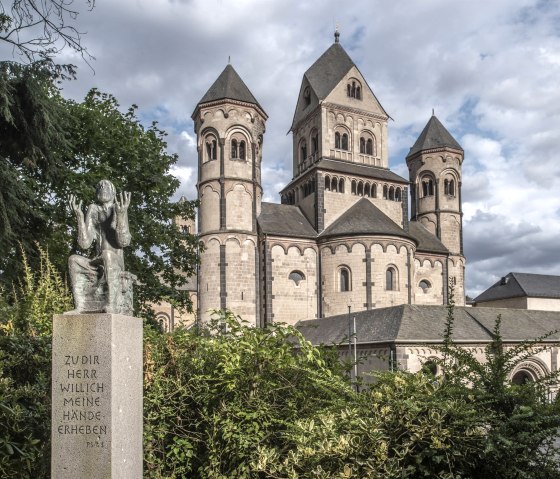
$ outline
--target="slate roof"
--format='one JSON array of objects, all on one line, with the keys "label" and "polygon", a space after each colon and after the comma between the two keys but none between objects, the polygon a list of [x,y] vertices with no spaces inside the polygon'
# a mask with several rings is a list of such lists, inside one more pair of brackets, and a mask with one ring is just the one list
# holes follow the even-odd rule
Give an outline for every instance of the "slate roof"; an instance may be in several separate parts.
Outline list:
[{"label": "slate roof", "polygon": [[262,111],[262,108],[251,92],[231,64],[228,64],[198,103],[197,108],[201,104],[224,99],[236,100],[257,105]]},{"label": "slate roof", "polygon": [[511,272],[475,298],[475,302],[483,302],[518,297],[560,298],[560,276]]},{"label": "slate roof", "polygon": [[407,157],[411,156],[421,151],[426,150],[447,147],[463,151],[462,147],[458,143],[442,124],[436,116],[432,114],[432,116],[426,125],[418,138],[408,153]]},{"label": "slate roof", "polygon": [[352,206],[322,232],[318,237],[323,238],[333,236],[366,235],[387,235],[411,238],[404,230],[367,199],[362,198]]},{"label": "slate roof", "polygon": [[429,231],[418,221],[409,221],[409,234],[416,240],[418,245],[415,251],[422,252],[430,252],[447,254],[449,251],[438,238]]},{"label": "slate roof", "polygon": [[[427,342],[425,343],[438,343],[442,342],[448,310],[446,306],[410,305],[396,306],[352,313],[350,317],[356,317],[356,336],[358,344]],[[501,333],[505,341],[519,341],[539,337],[551,331],[560,330],[560,312],[493,308],[483,308],[455,307],[453,337],[456,342],[490,342],[497,315],[501,315]],[[297,329],[314,345],[323,344],[327,345],[340,344],[348,339],[348,314],[326,318],[303,321],[296,323]],[[555,333],[548,339],[556,341],[560,339],[560,333]]]},{"label": "slate roof", "polygon": [[258,223],[263,233],[272,235],[305,238],[316,238],[317,234],[315,230],[303,214],[298,206],[263,202],[261,205],[261,212],[258,218]]},{"label": "slate roof", "polygon": [[320,101],[325,99],[328,95],[355,64],[340,44],[335,42],[325,51],[305,73],[304,76],[308,81]]}]

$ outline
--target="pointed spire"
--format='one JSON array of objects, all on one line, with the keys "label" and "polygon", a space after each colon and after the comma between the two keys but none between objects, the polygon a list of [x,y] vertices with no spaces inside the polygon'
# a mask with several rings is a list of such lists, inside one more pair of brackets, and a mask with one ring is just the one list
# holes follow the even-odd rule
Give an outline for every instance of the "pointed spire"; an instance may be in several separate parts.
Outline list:
[{"label": "pointed spire", "polygon": [[340,32],[339,31],[339,26],[337,22],[335,29],[334,37],[335,39],[335,43],[339,43]]},{"label": "pointed spire", "polygon": [[444,148],[446,147],[458,150],[463,150],[459,144],[442,124],[432,111],[432,115],[428,122],[407,155],[409,157],[421,151],[432,149]]},{"label": "pointed spire", "polygon": [[260,106],[255,98],[231,64],[228,64],[200,101],[199,104],[218,100],[227,99],[236,100],[254,104]]}]

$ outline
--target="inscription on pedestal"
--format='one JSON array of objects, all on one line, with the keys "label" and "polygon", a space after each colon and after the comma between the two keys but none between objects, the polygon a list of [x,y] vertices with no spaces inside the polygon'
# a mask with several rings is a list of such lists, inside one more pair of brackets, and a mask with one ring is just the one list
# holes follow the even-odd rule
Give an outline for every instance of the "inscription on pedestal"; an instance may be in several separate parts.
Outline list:
[{"label": "inscription on pedestal", "polygon": [[59,412],[60,422],[57,427],[58,434],[89,435],[99,436],[93,440],[83,438],[86,442],[86,447],[106,447],[106,437],[108,429],[107,422],[102,411],[107,406],[102,395],[108,389],[108,384],[102,381],[99,374],[100,360],[99,355],[64,355],[63,360],[62,371],[64,380],[57,385],[60,389],[62,403],[62,408]]}]

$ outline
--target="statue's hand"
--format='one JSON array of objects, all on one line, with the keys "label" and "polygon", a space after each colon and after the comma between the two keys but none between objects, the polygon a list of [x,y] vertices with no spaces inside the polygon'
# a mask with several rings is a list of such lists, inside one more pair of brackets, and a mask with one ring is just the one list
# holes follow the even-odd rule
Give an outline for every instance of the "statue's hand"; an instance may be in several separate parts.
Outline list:
[{"label": "statue's hand", "polygon": [[127,192],[122,193],[122,191],[115,199],[115,207],[116,213],[120,215],[126,212],[130,204],[131,197],[131,193]]},{"label": "statue's hand", "polygon": [[69,198],[69,204],[70,208],[74,213],[77,217],[78,219],[83,218],[82,203],[82,201],[77,202],[76,199],[75,195],[70,195]]}]

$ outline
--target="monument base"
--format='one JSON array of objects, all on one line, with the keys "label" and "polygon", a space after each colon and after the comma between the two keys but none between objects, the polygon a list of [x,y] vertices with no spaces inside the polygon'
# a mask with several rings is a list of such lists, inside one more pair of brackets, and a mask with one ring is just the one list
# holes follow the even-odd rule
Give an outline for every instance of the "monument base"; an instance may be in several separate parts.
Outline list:
[{"label": "monument base", "polygon": [[52,452],[51,475],[52,479],[68,479],[72,478],[89,479],[138,479],[142,477],[143,369],[142,344],[142,320],[134,317],[102,313],[98,314],[81,314],[55,315],[53,325],[52,366]]}]

